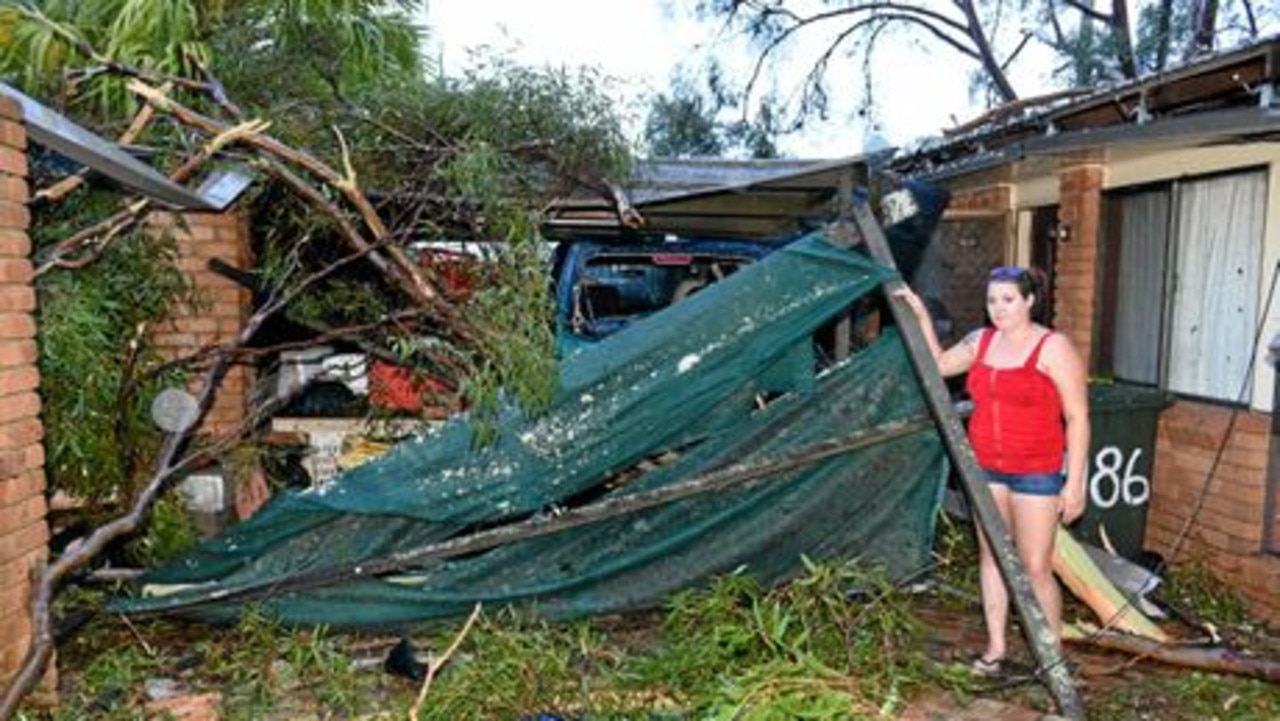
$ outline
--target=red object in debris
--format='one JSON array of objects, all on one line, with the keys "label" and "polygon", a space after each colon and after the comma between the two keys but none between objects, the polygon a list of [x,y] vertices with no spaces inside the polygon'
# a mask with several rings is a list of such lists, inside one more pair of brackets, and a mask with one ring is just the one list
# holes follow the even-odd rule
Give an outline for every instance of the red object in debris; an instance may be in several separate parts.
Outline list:
[{"label": "red object in debris", "polygon": [[[415,370],[374,359],[370,371],[369,399],[374,406],[386,410],[418,413],[424,410],[424,397],[429,399],[433,396],[446,397],[450,395],[449,388],[442,382]],[[426,416],[435,418],[448,416],[455,409],[445,402],[426,407]]]},{"label": "red object in debris", "polygon": [[[369,401],[375,407],[383,410],[418,414],[428,418],[437,419],[446,417],[459,409],[454,391],[445,383],[424,372],[372,358],[369,375]],[[426,248],[417,258],[418,264],[429,272],[430,277],[444,296],[454,302],[466,301],[480,288],[485,279],[485,266],[481,259],[471,254],[440,248]]]},{"label": "red object in debris", "polygon": [[244,477],[238,478],[235,484],[234,503],[237,520],[246,520],[257,512],[271,498],[271,492],[266,480],[265,474],[261,468],[255,464],[254,468]]},{"label": "red object in debris", "polygon": [[428,270],[436,279],[444,295],[452,300],[465,300],[475,293],[482,281],[483,265],[477,258],[465,254],[433,249],[422,254],[419,260],[419,265]]},{"label": "red object in debris", "polygon": [[662,253],[651,254],[651,260],[655,265],[666,266],[686,266],[691,264],[693,260],[692,254]]}]

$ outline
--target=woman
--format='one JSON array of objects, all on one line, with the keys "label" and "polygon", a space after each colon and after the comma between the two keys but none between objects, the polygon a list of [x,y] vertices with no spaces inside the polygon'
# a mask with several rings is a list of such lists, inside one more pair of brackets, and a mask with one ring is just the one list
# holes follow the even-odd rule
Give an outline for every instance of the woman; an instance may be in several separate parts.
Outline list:
[{"label": "woman", "polygon": [[[1070,340],[1034,321],[1037,304],[1043,296],[1040,273],[1019,267],[998,267],[991,272],[987,287],[987,311],[993,327],[976,330],[952,348],[943,351],[922,300],[909,289],[899,291],[919,320],[930,349],[944,378],[968,372],[967,388],[975,407],[969,422],[969,439],[997,508],[1013,538],[1035,594],[1055,634],[1061,634],[1061,596],[1051,565],[1058,521],[1069,525],[1083,513],[1089,433],[1086,370]],[[973,672],[983,675],[998,674],[1007,653],[1008,592],[984,533],[979,533],[980,581],[988,639],[985,651],[973,664]]]}]

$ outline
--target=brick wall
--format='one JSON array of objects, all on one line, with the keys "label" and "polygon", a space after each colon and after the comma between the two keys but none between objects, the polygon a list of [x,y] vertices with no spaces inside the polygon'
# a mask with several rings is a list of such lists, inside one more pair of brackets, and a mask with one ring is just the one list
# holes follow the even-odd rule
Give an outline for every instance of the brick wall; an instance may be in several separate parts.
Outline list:
[{"label": "brick wall", "polygon": [[[1146,547],[1170,558],[1180,533],[1192,512],[1196,515],[1172,562],[1199,561],[1225,583],[1241,593],[1259,617],[1273,624],[1280,623],[1280,557],[1263,553],[1263,511],[1269,444],[1270,415],[1243,411],[1236,416],[1219,465],[1211,478],[1207,476],[1231,421],[1232,409],[1183,400],[1161,413],[1152,477],[1152,486],[1145,541]],[[1068,227],[1069,237],[1058,246],[1054,326],[1069,335],[1085,358],[1092,358],[1097,296],[1096,272],[1099,261],[1102,192],[1105,181],[1105,160],[1097,156],[1083,156],[1064,160],[1059,169],[1059,221]]]},{"label": "brick wall", "polygon": [[[154,337],[160,351],[167,359],[186,356],[202,348],[233,338],[240,332],[246,319],[251,299],[249,292],[233,281],[208,269],[209,260],[216,258],[234,267],[244,269],[251,265],[251,256],[247,220],[235,214],[187,213],[179,217],[166,213],[157,213],[150,218],[149,225],[156,233],[171,233],[177,242],[178,266],[195,286],[197,297],[195,304],[177,308],[169,320],[156,329]],[[247,367],[235,366],[228,374],[199,432],[217,435],[236,430],[244,419],[251,374]]]},{"label": "brick wall", "polygon": [[[1169,557],[1189,516],[1196,514],[1173,562],[1200,561],[1211,573],[1243,595],[1256,615],[1274,625],[1280,625],[1280,557],[1262,552],[1263,514],[1271,418],[1263,413],[1239,411],[1232,423],[1232,409],[1181,400],[1163,412],[1160,418],[1145,546]],[[1222,441],[1231,431],[1216,470],[1209,476]]]},{"label": "brick wall", "polygon": [[6,682],[17,670],[26,651],[32,626],[29,611],[32,571],[46,560],[48,535],[46,517],[43,436],[38,388],[35,310],[36,304],[28,233],[26,136],[18,105],[0,97],[0,683]]},{"label": "brick wall", "polygon": [[961,215],[968,211],[1004,212],[1008,213],[1013,211],[1013,186],[1007,183],[997,182],[992,184],[973,187],[950,188],[953,195],[948,206],[948,211]]},{"label": "brick wall", "polygon": [[1096,296],[1096,266],[1099,256],[1101,206],[1105,167],[1099,158],[1083,157],[1065,160],[1059,170],[1059,221],[1070,234],[1057,248],[1053,326],[1068,335],[1082,356],[1087,359],[1092,357],[1093,337]]}]

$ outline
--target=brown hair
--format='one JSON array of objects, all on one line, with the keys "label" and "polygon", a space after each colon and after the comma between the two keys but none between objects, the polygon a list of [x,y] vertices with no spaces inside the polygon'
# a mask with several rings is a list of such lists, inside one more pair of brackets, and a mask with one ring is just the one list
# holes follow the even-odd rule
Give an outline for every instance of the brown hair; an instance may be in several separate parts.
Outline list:
[{"label": "brown hair", "polygon": [[1022,297],[1034,296],[1035,299],[1031,311],[1031,317],[1033,321],[1042,324],[1047,324],[1048,318],[1047,286],[1048,282],[1047,275],[1042,269],[1035,267],[1001,266],[992,269],[987,283],[1002,282],[1013,284],[1018,290]]}]

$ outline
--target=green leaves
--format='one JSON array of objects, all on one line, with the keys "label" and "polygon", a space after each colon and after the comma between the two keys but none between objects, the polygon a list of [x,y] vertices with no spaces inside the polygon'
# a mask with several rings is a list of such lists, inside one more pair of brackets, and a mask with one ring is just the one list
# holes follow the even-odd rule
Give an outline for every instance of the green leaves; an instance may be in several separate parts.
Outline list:
[{"label": "green leaves", "polygon": [[[640,687],[663,686],[697,718],[736,719],[833,719],[894,717],[908,692],[926,678],[918,649],[919,629],[911,617],[905,596],[876,572],[850,565],[817,564],[806,561],[807,573],[786,586],[770,591],[759,588],[749,576],[738,574],[723,577],[706,590],[681,594],[672,601],[661,647],[628,666]],[[859,599],[850,596],[855,589],[865,594]]]},{"label": "green leaves", "polygon": [[[172,305],[188,297],[188,283],[172,264],[172,243],[137,231],[121,238],[99,263],[77,272],[56,271],[41,277],[37,286],[39,360],[49,486],[98,502],[123,501],[130,490],[133,459],[158,443],[159,433],[149,418],[150,401],[163,387],[180,381],[176,374],[153,376],[133,385],[161,361],[146,329],[166,315]],[[38,214],[34,234],[38,247],[60,238],[82,213],[91,213],[102,198],[90,195],[54,214]]]},{"label": "green leaves", "polygon": [[660,157],[712,157],[724,155],[758,158],[775,158],[778,154],[775,142],[782,131],[774,101],[768,97],[760,101],[753,118],[746,118],[737,95],[729,90],[718,66],[713,64],[707,69],[706,89],[700,89],[694,80],[686,76],[676,76],[671,83],[671,94],[661,93],[651,101],[645,123],[644,138],[650,155]]},{"label": "green leaves", "polygon": [[[95,66],[102,59],[123,63],[145,73],[203,79],[205,68],[228,84],[231,95],[258,84],[271,84],[285,97],[295,101],[320,88],[339,98],[349,88],[387,75],[415,77],[419,75],[421,31],[410,20],[420,3],[413,0],[289,0],[251,0],[233,3],[222,0],[97,0],[90,2],[47,0],[0,12],[0,34],[9,34],[13,41],[0,59],[0,74],[10,75],[39,95],[52,95],[66,71]],[[120,77],[92,71],[84,74],[85,86],[77,89],[81,98],[88,99],[101,122],[121,121],[135,106]],[[73,42],[87,41],[103,58],[87,59],[74,49]]]}]

